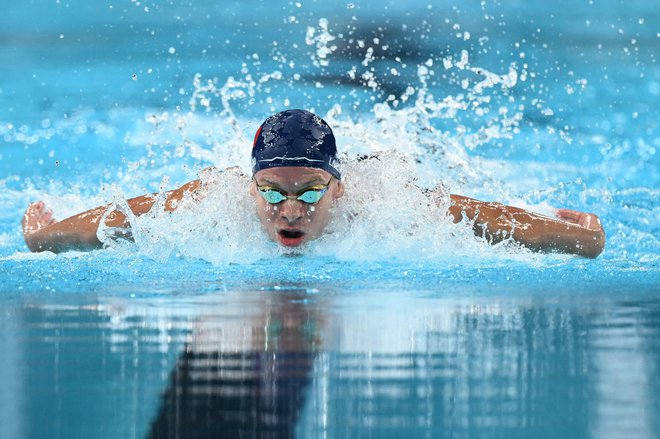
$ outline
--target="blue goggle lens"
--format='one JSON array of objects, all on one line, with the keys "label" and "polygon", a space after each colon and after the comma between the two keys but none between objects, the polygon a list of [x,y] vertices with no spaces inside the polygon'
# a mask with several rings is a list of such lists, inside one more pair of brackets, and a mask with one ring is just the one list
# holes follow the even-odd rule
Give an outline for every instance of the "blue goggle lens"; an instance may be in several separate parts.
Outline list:
[{"label": "blue goggle lens", "polygon": [[266,201],[271,204],[278,204],[290,198],[294,198],[307,204],[314,204],[320,201],[327,190],[327,187],[320,189],[310,189],[297,196],[288,197],[277,190],[270,188],[258,188],[259,192]]},{"label": "blue goggle lens", "polygon": [[268,203],[273,204],[277,204],[287,199],[283,194],[277,191],[273,190],[265,190],[259,189],[259,191],[262,196]]},{"label": "blue goggle lens", "polygon": [[296,198],[308,204],[313,204],[318,202],[323,196],[327,189],[321,189],[317,190],[309,190],[304,192]]}]

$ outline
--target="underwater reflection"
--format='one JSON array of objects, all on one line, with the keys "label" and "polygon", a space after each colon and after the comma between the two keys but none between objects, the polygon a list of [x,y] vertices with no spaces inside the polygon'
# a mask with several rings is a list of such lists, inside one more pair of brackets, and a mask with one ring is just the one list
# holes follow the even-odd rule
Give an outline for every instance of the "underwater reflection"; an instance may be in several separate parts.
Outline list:
[{"label": "underwater reflection", "polygon": [[[618,305],[603,311],[603,303],[581,302],[559,307],[549,303],[502,299],[483,301],[418,297],[393,293],[356,296],[342,295],[317,300],[300,291],[279,291],[222,298],[215,306],[235,308],[197,319],[195,330],[177,362],[147,438],[246,437],[466,437],[616,437],[628,434],[638,437],[651,437],[655,427],[653,417],[635,418],[633,412],[649,411],[658,393],[658,385],[650,387],[652,371],[643,366],[627,370],[612,366],[621,362],[621,348],[627,351],[625,363],[644,365],[657,360],[658,350],[645,351],[642,340],[620,335],[620,329],[640,324],[639,315],[648,311],[639,307],[631,321],[630,308]],[[625,404],[621,404],[621,393],[610,387],[613,382],[625,383]],[[638,384],[642,376],[646,385]]]},{"label": "underwater reflection", "polygon": [[660,437],[660,301],[655,294],[536,295],[470,296],[466,289],[459,296],[442,292],[358,291],[318,288],[245,290],[129,301],[122,296],[88,300],[87,304],[45,301],[5,302],[0,309],[0,337],[4,347],[0,362],[0,437],[99,438],[321,437],[540,438]]},{"label": "underwater reflection", "polygon": [[156,418],[152,424],[149,438],[181,438],[242,437],[281,438],[292,437],[303,406],[315,356],[321,318],[305,305],[304,294],[296,291],[274,295],[260,294],[246,302],[242,299],[244,306],[252,306],[247,319],[242,317],[217,319],[209,317],[199,319],[194,332],[178,361]]}]

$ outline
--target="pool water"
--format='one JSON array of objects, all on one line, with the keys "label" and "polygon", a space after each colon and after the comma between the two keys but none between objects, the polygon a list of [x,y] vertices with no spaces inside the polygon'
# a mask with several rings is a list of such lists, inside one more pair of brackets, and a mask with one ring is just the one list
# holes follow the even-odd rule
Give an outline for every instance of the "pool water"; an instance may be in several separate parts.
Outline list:
[{"label": "pool water", "polygon": [[[0,20],[0,137],[0,341],[0,438],[313,437],[482,437],[651,438],[660,436],[660,283],[658,133],[660,82],[659,10],[650,2],[594,1],[542,3],[502,2],[294,2],[288,3],[195,1],[180,5],[148,1],[98,2],[33,0],[8,7]],[[310,108],[333,125],[343,157],[346,195],[338,205],[327,235],[293,255],[268,242],[254,217],[244,178],[237,170],[216,174],[217,192],[190,211],[156,212],[134,220],[135,243],[107,241],[107,249],[88,253],[30,254],[24,244],[19,225],[27,203],[42,198],[60,219],[91,207],[181,185],[209,166],[249,168],[248,150],[254,131],[267,115],[285,108]],[[565,207],[598,213],[609,237],[604,253],[595,260],[532,253],[511,243],[490,246],[424,203],[421,189],[438,185],[453,193],[525,207],[550,215],[553,208]],[[376,153],[382,160],[357,161],[357,156]]]}]

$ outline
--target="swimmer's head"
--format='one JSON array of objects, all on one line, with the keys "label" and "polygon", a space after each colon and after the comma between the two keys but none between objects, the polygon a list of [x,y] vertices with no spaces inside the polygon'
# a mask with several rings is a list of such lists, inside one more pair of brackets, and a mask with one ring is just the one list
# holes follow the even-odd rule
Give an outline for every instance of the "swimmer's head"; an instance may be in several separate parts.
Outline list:
[{"label": "swimmer's head", "polygon": [[255,197],[257,214],[268,236],[285,247],[296,247],[321,235],[330,219],[330,212],[334,201],[343,195],[344,189],[338,169],[337,153],[334,135],[327,123],[312,113],[302,110],[287,110],[269,117],[258,130],[255,136],[252,152],[253,179],[250,185],[250,194]]},{"label": "swimmer's head", "polygon": [[336,143],[332,130],[326,122],[313,113],[303,110],[294,109],[280,112],[266,119],[256,132],[252,150],[252,169],[253,175],[262,170],[278,167],[300,167],[321,169],[327,172],[339,180],[342,176],[337,168],[338,164]]}]

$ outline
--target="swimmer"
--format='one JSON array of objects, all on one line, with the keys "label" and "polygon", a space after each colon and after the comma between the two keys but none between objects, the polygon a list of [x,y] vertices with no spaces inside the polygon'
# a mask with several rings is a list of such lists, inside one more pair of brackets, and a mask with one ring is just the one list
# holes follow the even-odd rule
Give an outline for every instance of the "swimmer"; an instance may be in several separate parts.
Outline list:
[{"label": "swimmer", "polygon": [[[321,235],[330,220],[333,206],[344,194],[334,134],[328,124],[316,115],[303,110],[287,110],[269,117],[257,130],[252,147],[252,177],[248,189],[256,204],[256,213],[268,237],[285,247],[297,247]],[[595,259],[603,250],[605,245],[604,229],[596,215],[567,209],[556,210],[556,217],[549,217],[518,208],[493,202],[485,202],[452,193],[448,215],[455,224],[465,220],[471,224],[475,234],[484,237],[493,244],[510,239],[534,251],[567,253]],[[117,210],[108,212],[109,206],[101,206],[60,221],[54,219],[51,211],[41,200],[28,206],[22,222],[24,238],[29,249],[34,252],[48,251],[91,250],[104,247],[97,237],[97,230],[101,221],[108,227],[125,231],[125,238],[130,239],[130,225],[125,214]],[[207,188],[197,179],[165,194],[165,211],[174,211],[184,197],[202,199]],[[154,195],[144,195],[128,200],[128,205],[135,216],[147,213],[155,203]]]}]

